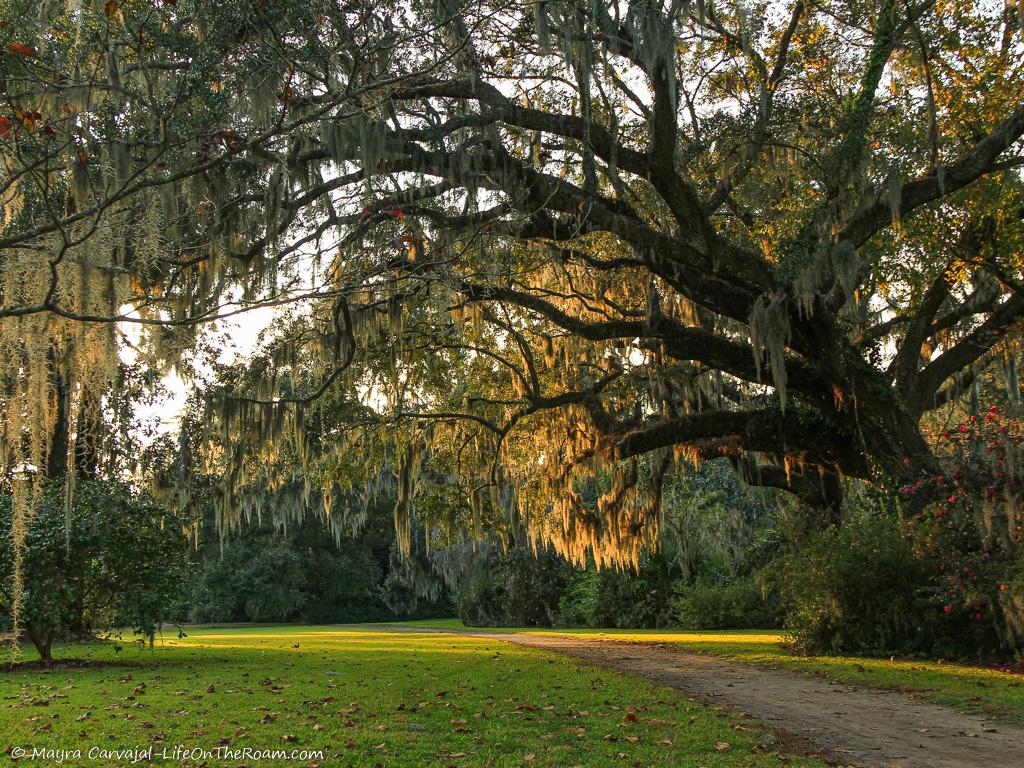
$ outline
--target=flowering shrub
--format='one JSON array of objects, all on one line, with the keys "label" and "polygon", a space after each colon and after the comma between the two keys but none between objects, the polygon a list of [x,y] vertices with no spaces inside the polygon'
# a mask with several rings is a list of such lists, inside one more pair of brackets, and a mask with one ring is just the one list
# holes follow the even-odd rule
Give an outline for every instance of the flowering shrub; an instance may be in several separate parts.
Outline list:
[{"label": "flowering shrub", "polygon": [[971,418],[936,434],[945,469],[941,474],[924,477],[902,489],[903,496],[923,504],[915,544],[918,556],[935,562],[936,572],[933,601],[952,634],[971,639],[981,648],[993,643],[1018,651],[1024,648],[1024,520],[1021,510],[1021,494],[1024,489],[1024,423],[992,407],[983,416]]}]

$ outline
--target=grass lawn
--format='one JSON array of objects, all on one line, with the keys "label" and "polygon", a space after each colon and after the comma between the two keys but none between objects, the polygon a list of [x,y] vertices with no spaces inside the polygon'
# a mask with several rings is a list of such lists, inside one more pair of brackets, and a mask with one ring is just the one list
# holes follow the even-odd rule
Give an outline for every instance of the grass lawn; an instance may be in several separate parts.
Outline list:
[{"label": "grass lawn", "polygon": [[[593,636],[615,640],[638,641],[678,645],[688,650],[704,652],[729,659],[796,671],[823,675],[838,681],[876,687],[891,688],[912,693],[924,699],[1019,725],[1024,725],[1024,675],[992,669],[934,661],[871,659],[856,657],[807,656],[793,654],[786,650],[783,636],[775,632],[754,630],[711,631],[651,630],[611,630],[550,630],[559,634]],[[463,626],[455,620],[417,622],[422,625],[449,629]],[[529,632],[542,632],[547,630],[522,630]]]},{"label": "grass lawn", "polygon": [[[676,691],[578,663],[568,658],[488,640],[439,634],[390,633],[355,627],[232,626],[192,629],[186,639],[166,638],[152,650],[128,644],[118,655],[110,642],[59,647],[56,657],[86,659],[90,664],[44,669],[24,666],[0,672],[0,749],[82,750],[82,758],[65,757],[63,765],[129,765],[128,759],[88,759],[90,748],[164,750],[170,755],[178,744],[187,749],[322,750],[324,766],[576,766],[722,766],[780,766],[779,744],[756,724],[727,711],[691,702]],[[215,754],[174,761],[191,765],[319,765],[317,757],[256,759]],[[789,765],[824,766],[814,759],[782,755]],[[20,765],[55,763],[51,760],[19,760]]]}]

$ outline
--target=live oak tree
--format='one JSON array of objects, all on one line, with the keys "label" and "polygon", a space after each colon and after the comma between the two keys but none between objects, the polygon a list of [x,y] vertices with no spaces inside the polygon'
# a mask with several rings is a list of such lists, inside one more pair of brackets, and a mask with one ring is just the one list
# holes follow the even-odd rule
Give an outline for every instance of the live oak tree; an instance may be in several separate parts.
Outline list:
[{"label": "live oak tree", "polygon": [[[221,3],[114,1],[4,3],[0,159],[4,163],[0,343],[6,371],[2,401],[4,465],[43,465],[55,414],[55,373],[66,378],[69,407],[110,388],[123,329],[132,323],[145,329],[138,353],[156,368],[181,361],[203,325],[251,308],[294,304],[294,312],[272,327],[263,356],[211,409],[208,459],[224,471],[223,511],[227,520],[259,502],[241,489],[295,487],[302,504],[337,510],[335,492],[371,487],[382,468],[391,470],[397,493],[396,523],[406,547],[416,494],[450,484],[465,493],[463,529],[510,524],[577,561],[632,562],[658,537],[660,480],[675,460],[728,456],[749,483],[789,489],[815,505],[835,506],[845,477],[906,482],[937,466],[920,424],[996,370],[1019,401],[1016,371],[1024,297],[1021,275],[1024,54],[1019,8],[993,0],[784,2],[344,2],[275,0]],[[605,472],[614,479],[595,507],[581,503],[580,485]]]}]

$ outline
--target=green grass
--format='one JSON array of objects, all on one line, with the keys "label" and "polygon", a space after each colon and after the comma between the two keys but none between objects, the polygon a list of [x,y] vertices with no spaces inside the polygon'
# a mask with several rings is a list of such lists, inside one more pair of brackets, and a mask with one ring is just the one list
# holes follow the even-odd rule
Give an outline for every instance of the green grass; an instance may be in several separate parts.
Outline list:
[{"label": "green grass", "polygon": [[[63,765],[127,765],[127,760],[87,760],[89,748],[199,748],[301,749],[324,750],[323,764],[331,766],[640,766],[779,766],[778,747],[760,726],[725,710],[694,703],[673,690],[579,663],[567,657],[489,640],[440,634],[399,633],[354,627],[228,627],[193,628],[186,639],[168,638],[151,650],[128,645],[117,655],[109,642],[60,647],[58,657],[87,659],[85,666],[19,667],[0,673],[0,748],[82,749],[83,759],[65,759]],[[272,760],[217,759],[207,758],[208,765],[317,765],[317,759]],[[823,766],[818,760],[797,757],[789,765]],[[200,765],[202,758],[178,763]]]},{"label": "green grass", "polygon": [[[715,631],[651,630],[528,630],[521,631],[591,636],[617,640],[671,644],[737,661],[820,675],[840,682],[904,691],[931,702],[948,705],[971,713],[984,715],[1005,722],[1024,725],[1024,675],[994,669],[935,661],[799,655],[787,651],[782,635],[772,631],[750,630]],[[437,623],[438,628],[455,628],[449,620]],[[432,626],[431,622],[420,622],[420,626]]]}]

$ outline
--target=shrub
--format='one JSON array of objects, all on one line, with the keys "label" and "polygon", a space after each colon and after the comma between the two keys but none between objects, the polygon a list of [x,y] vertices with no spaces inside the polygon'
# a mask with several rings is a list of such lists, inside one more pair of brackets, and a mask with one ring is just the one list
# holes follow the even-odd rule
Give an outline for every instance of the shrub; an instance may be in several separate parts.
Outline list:
[{"label": "shrub", "polygon": [[679,578],[679,570],[668,557],[660,553],[643,557],[638,570],[598,570],[591,564],[585,569],[574,571],[564,594],[558,603],[561,623],[567,626],[636,628],[655,628],[668,626],[672,623],[671,602],[675,581]]},{"label": "shrub", "polygon": [[784,616],[783,606],[777,595],[762,588],[752,576],[743,576],[727,582],[698,581],[695,585],[678,582],[672,604],[672,617],[675,624],[685,628],[702,629],[773,628],[781,626]]},{"label": "shrub", "polygon": [[470,573],[461,585],[456,598],[460,618],[465,624],[473,626],[553,626],[559,622],[559,600],[566,587],[569,568],[565,561],[552,553],[542,550],[535,555],[529,548],[514,547],[504,554],[496,550],[480,556],[470,569]]},{"label": "shrub", "polygon": [[880,655],[926,650],[932,642],[932,623],[927,601],[928,565],[915,555],[910,524],[880,505],[853,505],[842,527],[832,526],[823,531],[806,533],[790,542],[785,552],[761,573],[765,585],[776,588],[789,605],[786,625],[799,648],[808,652]]},{"label": "shrub", "polygon": [[945,453],[946,472],[924,477],[901,490],[909,501],[925,507],[918,517],[917,556],[930,560],[936,568],[930,603],[939,623],[938,632],[970,651],[1022,653],[1024,644],[1024,518],[1019,507],[1024,486],[1024,424],[1003,414],[995,405],[985,413],[945,429],[937,437]]}]

